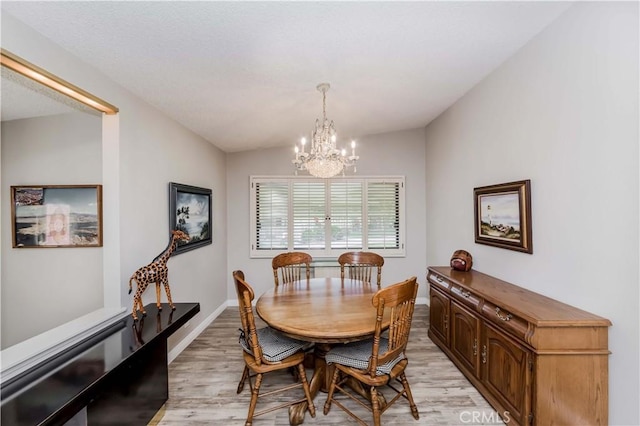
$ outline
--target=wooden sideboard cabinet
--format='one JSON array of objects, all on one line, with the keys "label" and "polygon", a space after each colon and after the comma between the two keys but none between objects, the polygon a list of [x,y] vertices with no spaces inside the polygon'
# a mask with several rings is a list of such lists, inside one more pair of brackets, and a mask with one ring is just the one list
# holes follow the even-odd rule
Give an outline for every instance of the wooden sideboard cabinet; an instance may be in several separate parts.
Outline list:
[{"label": "wooden sideboard cabinet", "polygon": [[607,425],[608,419],[608,328],[612,323],[606,319],[474,270],[466,272],[458,271],[448,267],[428,267],[427,279],[430,285],[430,323],[428,335],[436,343],[489,402],[509,425]]}]

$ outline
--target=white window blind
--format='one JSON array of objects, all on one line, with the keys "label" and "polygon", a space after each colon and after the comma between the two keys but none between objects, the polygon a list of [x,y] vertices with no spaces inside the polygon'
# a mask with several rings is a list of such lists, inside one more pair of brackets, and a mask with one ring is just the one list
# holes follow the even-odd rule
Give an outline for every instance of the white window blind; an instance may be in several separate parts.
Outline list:
[{"label": "white window blind", "polygon": [[292,184],[292,206],[293,228],[293,249],[300,251],[307,251],[313,249],[324,249],[325,245],[325,225],[326,221],[325,206],[325,185],[321,182],[298,182],[294,181]]},{"label": "white window blind", "polygon": [[289,219],[288,215],[289,195],[289,187],[288,182],[271,181],[266,183],[258,182],[255,185],[255,218],[254,237],[257,246],[267,250],[286,250],[289,244],[288,239],[288,227]]},{"label": "white window blind", "polygon": [[375,250],[386,249],[398,249],[400,244],[399,202],[400,190],[398,182],[369,182],[367,186],[367,194],[368,216],[367,233],[368,247]]},{"label": "white window blind", "polygon": [[363,213],[363,197],[362,182],[332,182],[330,186],[330,195],[331,249],[346,249],[359,250],[363,248],[363,242],[362,233],[363,227],[362,223]]},{"label": "white window blind", "polygon": [[386,256],[404,256],[404,177],[380,177],[319,179],[311,178],[287,177],[281,178],[252,176],[250,185],[251,203],[251,257],[271,257],[280,252],[293,251],[305,251],[316,257],[336,257],[345,251],[371,250]]}]

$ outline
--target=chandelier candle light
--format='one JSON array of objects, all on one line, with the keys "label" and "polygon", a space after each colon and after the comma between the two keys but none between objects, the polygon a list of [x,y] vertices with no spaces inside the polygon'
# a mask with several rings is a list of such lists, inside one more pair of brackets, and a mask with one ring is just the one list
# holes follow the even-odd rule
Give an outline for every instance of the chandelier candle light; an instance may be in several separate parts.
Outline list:
[{"label": "chandelier candle light", "polygon": [[323,118],[322,122],[317,118],[315,127],[311,141],[310,152],[305,152],[306,138],[301,138],[300,147],[295,146],[295,159],[291,161],[294,163],[296,175],[299,170],[306,170],[313,176],[323,178],[330,178],[342,172],[344,176],[345,169],[349,167],[353,167],[353,171],[356,172],[355,162],[360,158],[355,154],[356,141],[351,140],[351,156],[346,156],[346,149],[338,150],[336,147],[336,133],[333,121],[328,121],[326,113],[326,93],[330,87],[329,83],[322,83],[317,86],[317,90],[321,92],[323,96]]}]

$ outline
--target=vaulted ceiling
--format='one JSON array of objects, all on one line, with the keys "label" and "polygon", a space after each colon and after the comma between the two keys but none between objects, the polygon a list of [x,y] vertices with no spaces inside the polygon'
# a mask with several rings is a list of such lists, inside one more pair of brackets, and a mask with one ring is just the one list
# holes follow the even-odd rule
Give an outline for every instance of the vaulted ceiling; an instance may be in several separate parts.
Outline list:
[{"label": "vaulted ceiling", "polygon": [[[31,27],[226,152],[232,152],[276,146],[292,146],[302,136],[309,136],[316,118],[322,116],[322,96],[316,89],[317,83],[328,82],[332,85],[327,95],[327,116],[335,121],[340,141],[366,135],[425,126],[518,50],[570,6],[568,2],[464,2],[442,1],[416,2],[245,2],[47,1],[43,2],[1,1],[1,10]],[[111,102],[106,93],[97,95]]]}]

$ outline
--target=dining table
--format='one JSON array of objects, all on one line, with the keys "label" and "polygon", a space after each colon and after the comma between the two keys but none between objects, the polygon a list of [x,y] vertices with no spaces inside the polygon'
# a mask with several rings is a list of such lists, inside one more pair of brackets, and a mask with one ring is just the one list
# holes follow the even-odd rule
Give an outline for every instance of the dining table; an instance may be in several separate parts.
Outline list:
[{"label": "dining table", "polygon": [[[313,399],[319,391],[327,392],[330,385],[334,368],[326,365],[325,355],[333,346],[366,339],[374,336],[375,328],[376,310],[372,304],[372,297],[380,289],[376,284],[348,278],[304,278],[300,280],[275,286],[260,296],[256,304],[256,312],[266,324],[292,338],[314,343],[313,358],[313,373],[310,383],[310,389]],[[307,401],[289,408],[289,420],[292,425],[302,424],[307,408]],[[352,388],[366,398],[369,394],[357,383],[349,383]],[[383,327],[388,327],[389,321],[387,317],[383,322]]]}]

